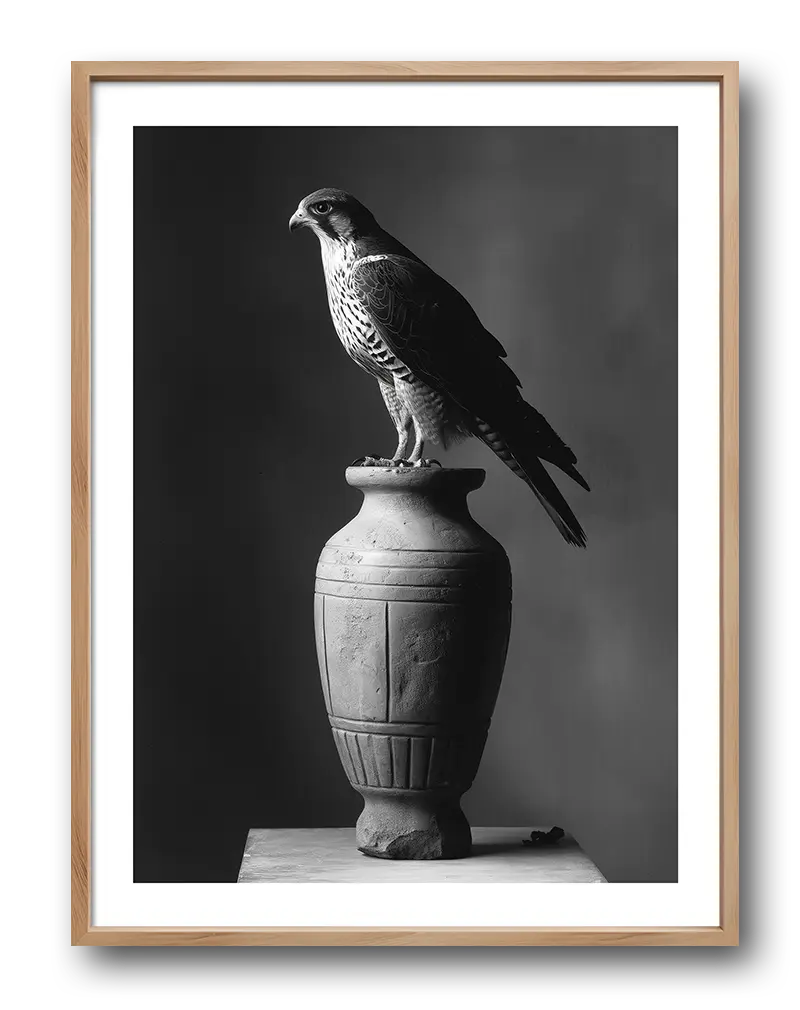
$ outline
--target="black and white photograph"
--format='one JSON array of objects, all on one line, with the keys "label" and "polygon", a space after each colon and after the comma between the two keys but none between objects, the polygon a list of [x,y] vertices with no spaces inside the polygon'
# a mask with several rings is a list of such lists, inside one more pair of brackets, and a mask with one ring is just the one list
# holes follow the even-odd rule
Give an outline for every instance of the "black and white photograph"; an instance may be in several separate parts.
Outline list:
[{"label": "black and white photograph", "polygon": [[133,138],[133,880],[137,883],[666,883],[678,882],[678,128],[671,126],[140,126]]}]

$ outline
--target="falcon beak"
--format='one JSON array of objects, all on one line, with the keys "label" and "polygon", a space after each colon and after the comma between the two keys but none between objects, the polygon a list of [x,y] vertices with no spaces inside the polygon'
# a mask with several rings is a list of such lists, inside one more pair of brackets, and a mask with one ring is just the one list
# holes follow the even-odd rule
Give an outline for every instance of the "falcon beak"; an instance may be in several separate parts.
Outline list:
[{"label": "falcon beak", "polygon": [[298,210],[291,216],[289,223],[289,229],[290,233],[295,231],[307,223],[307,219],[304,211]]}]

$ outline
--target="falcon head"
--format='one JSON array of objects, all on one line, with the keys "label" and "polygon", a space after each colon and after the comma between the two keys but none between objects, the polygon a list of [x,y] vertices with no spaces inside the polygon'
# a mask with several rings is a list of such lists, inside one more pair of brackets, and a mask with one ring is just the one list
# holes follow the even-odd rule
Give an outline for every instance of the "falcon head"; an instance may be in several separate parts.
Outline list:
[{"label": "falcon head", "polygon": [[343,190],[326,188],[314,192],[304,198],[291,218],[289,224],[290,233],[302,227],[309,227],[322,241],[343,242],[352,241],[376,228],[376,222],[371,212],[354,197]]}]

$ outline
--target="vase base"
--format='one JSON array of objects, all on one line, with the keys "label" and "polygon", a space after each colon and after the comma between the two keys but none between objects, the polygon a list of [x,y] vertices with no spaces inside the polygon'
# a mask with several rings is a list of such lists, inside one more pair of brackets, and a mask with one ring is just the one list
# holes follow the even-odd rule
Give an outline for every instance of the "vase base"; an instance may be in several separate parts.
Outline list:
[{"label": "vase base", "polygon": [[465,858],[471,854],[471,830],[457,798],[424,792],[396,793],[385,795],[370,791],[364,792],[365,806],[356,826],[356,837],[359,850],[368,856],[391,860],[420,860]]}]

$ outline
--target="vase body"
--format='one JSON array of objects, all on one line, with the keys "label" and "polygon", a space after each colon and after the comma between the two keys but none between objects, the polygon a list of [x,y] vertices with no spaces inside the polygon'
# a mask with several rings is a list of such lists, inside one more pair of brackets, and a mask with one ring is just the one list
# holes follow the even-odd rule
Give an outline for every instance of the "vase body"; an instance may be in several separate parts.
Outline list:
[{"label": "vase body", "polygon": [[363,796],[366,804],[357,824],[357,845],[368,855],[400,859],[455,858],[470,854],[471,833],[459,802],[477,772],[501,680],[507,650],[511,611],[510,565],[502,547],[471,518],[465,496],[483,483],[484,471],[469,469],[352,467],[345,472],[348,483],[365,493],[360,513],[328,541],[319,558],[315,591],[315,628],[323,693],[338,753],[351,785]]}]

